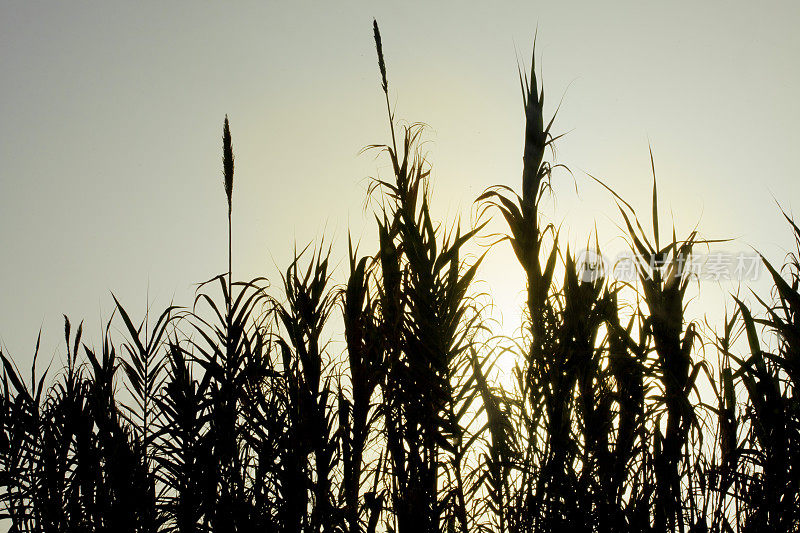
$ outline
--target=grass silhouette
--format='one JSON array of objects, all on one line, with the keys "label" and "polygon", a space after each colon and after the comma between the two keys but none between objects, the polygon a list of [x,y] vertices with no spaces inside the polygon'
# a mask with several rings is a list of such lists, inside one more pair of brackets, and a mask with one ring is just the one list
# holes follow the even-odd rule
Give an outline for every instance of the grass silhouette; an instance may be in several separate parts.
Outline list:
[{"label": "grass silhouette", "polygon": [[[28,379],[4,353],[0,413],[0,515],[13,531],[132,532],[270,531],[427,533],[437,531],[588,532],[800,531],[800,402],[800,228],[786,215],[798,246],[781,270],[762,260],[774,284],[774,298],[751,310],[738,298],[713,342],[704,342],[684,313],[690,273],[686,266],[696,245],[713,245],[696,234],[661,239],[654,162],[651,231],[646,231],[633,208],[613,191],[636,263],[636,281],[625,285],[591,269],[560,244],[557,228],[542,222],[538,209],[558,166],[545,157],[557,137],[544,117],[544,95],[533,68],[520,78],[526,120],[521,195],[507,186],[492,186],[476,199],[486,217],[499,212],[507,228],[505,236],[526,276],[526,314],[521,336],[507,347],[494,337],[471,288],[483,258],[465,259],[465,248],[486,225],[466,229],[437,222],[430,208],[430,166],[420,150],[423,126],[398,127],[390,104],[387,71],[378,24],[373,24],[381,87],[385,95],[391,143],[371,146],[391,163],[391,179],[375,179],[369,193],[379,199],[376,220],[379,248],[362,256],[350,241],[347,283],[331,284],[330,249],[321,244],[296,252],[275,295],[264,278],[234,282],[231,250],[234,160],[228,116],[223,126],[223,173],[228,212],[228,271],[201,285],[191,307],[168,306],[151,325],[148,315],[138,323],[119,301],[97,352],[82,344],[82,331],[65,318],[66,368],[36,376],[36,356]],[[495,384],[494,364],[501,351],[511,352],[516,361],[513,384],[505,389]],[[338,319],[346,353],[339,359],[326,340]],[[621,292],[634,289],[640,302],[631,310],[620,304]],[[122,323],[122,338],[112,338],[110,325]],[[711,397],[700,392],[700,381],[710,384]],[[779,340],[768,350],[770,334]],[[706,364],[712,352],[719,363]]]}]

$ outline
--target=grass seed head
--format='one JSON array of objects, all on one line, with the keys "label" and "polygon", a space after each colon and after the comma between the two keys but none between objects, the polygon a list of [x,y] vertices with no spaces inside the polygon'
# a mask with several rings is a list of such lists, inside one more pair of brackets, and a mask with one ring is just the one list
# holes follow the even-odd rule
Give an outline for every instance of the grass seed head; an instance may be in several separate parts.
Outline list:
[{"label": "grass seed head", "polygon": [[232,206],[233,174],[234,176],[234,159],[232,147],[232,143],[228,117],[227,114],[225,117],[223,135],[223,159],[224,181],[224,186],[228,201],[229,213],[231,212]]},{"label": "grass seed head", "polygon": [[384,92],[388,92],[388,84],[386,74],[386,70],[383,53],[381,37],[377,21],[374,19],[373,21],[374,37],[377,51],[379,67],[381,75],[382,81],[382,88]]}]

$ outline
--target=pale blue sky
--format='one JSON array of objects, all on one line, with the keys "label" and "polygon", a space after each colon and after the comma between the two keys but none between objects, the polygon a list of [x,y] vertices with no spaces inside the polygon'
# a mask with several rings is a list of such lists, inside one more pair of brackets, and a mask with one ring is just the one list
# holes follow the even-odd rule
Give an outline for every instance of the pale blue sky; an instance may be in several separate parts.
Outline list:
[{"label": "pale blue sky", "polygon": [[[525,2],[495,7],[486,2],[431,6],[429,2],[312,4],[256,2],[222,6],[208,3],[2,2],[0,13],[0,343],[21,364],[29,360],[39,328],[44,327],[43,358],[61,354],[62,313],[86,320],[91,342],[97,342],[100,320],[111,312],[111,289],[138,316],[144,311],[147,289],[154,305],[191,304],[192,285],[226,269],[225,203],[221,173],[221,131],[224,114],[230,115],[236,158],[234,197],[234,269],[241,278],[261,274],[277,280],[276,264],[284,269],[295,241],[302,245],[326,232],[340,261],[346,252],[346,227],[371,244],[374,231],[362,208],[367,176],[387,171],[385,162],[359,149],[388,139],[372,38],[372,17],[381,24],[392,95],[399,119],[428,122],[437,214],[468,219],[471,203],[485,187],[498,183],[519,187],[523,120],[515,53],[528,65],[533,34],[539,26],[537,59],[544,76],[549,111],[565,96],[555,130],[569,133],[558,145],[558,159],[572,168],[581,195],[576,196],[572,179],[562,174],[547,213],[564,227],[574,245],[582,244],[596,219],[606,249],[619,249],[616,211],[607,194],[587,180],[584,170],[601,177],[647,214],[650,191],[648,141],[655,153],[663,215],[673,212],[680,231],[690,229],[698,221],[705,237],[737,237],[736,250],[755,245],[779,263],[792,240],[772,197],[791,210],[800,191],[795,153],[800,143],[798,4],[711,2],[618,2],[607,8],[595,2]],[[491,253],[481,274],[508,317],[517,307],[522,278],[506,249]]]}]

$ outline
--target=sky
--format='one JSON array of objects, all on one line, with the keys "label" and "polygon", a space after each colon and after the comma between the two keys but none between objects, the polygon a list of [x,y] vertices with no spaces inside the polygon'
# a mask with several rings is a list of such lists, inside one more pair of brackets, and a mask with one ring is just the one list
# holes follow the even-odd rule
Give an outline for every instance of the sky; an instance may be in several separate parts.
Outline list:
[{"label": "sky", "polygon": [[[368,254],[376,238],[371,206],[364,207],[369,178],[388,176],[387,160],[362,148],[389,140],[371,27],[374,16],[381,26],[393,108],[399,120],[427,123],[426,148],[433,169],[434,215],[447,226],[459,218],[466,229],[474,219],[474,199],[494,183],[520,188],[524,118],[516,65],[529,66],[535,34],[537,72],[543,76],[548,116],[562,102],[553,131],[567,134],[557,142],[557,160],[571,169],[557,174],[543,214],[562,228],[562,240],[579,250],[596,225],[603,250],[610,256],[623,249],[619,213],[609,194],[587,176],[599,176],[646,217],[653,188],[648,148],[654,153],[663,229],[673,220],[680,237],[698,225],[702,237],[735,239],[720,249],[750,253],[753,246],[780,265],[794,242],[777,206],[799,210],[796,147],[800,145],[800,109],[795,98],[800,77],[800,7],[795,3],[714,2],[549,2],[491,3],[367,2],[312,3],[64,2],[2,1],[0,13],[0,346],[22,366],[28,366],[41,328],[43,365],[63,354],[63,313],[75,323],[85,319],[86,341],[99,346],[101,325],[113,311],[112,291],[136,318],[170,304],[191,305],[196,284],[226,270],[226,204],[222,181],[221,138],[224,115],[230,116],[236,162],[233,205],[234,275],[241,279],[264,275],[277,284],[296,247],[323,239],[331,244],[339,282],[345,272],[348,229]],[[479,274],[483,289],[491,291],[504,332],[518,328],[524,278],[506,246],[491,249]],[[731,287],[709,281],[699,284],[694,314],[718,313]],[[752,284],[759,291],[768,287],[763,276]]]}]

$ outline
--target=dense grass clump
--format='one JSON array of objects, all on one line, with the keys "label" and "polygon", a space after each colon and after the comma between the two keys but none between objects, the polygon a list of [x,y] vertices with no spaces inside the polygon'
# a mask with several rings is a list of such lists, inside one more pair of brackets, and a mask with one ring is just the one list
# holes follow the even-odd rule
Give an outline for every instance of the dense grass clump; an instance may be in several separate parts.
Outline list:
[{"label": "dense grass clump", "polygon": [[[263,278],[234,282],[230,242],[235,159],[228,117],[223,126],[223,173],[228,212],[228,271],[201,285],[191,306],[166,308],[155,321],[134,318],[119,301],[98,350],[90,349],[65,317],[66,367],[49,375],[23,375],[8,355],[0,353],[3,366],[0,405],[0,515],[13,531],[128,532],[270,531],[431,533],[436,532],[799,531],[800,527],[800,273],[800,228],[786,216],[799,246],[782,270],[763,260],[774,284],[774,297],[753,310],[737,298],[717,338],[705,342],[684,312],[691,273],[686,267],[697,245],[714,245],[694,233],[662,239],[654,167],[651,230],[645,230],[635,210],[613,191],[636,263],[636,282],[621,284],[576,258],[539,214],[556,166],[545,157],[555,140],[534,69],[521,77],[525,125],[521,194],[506,186],[489,187],[476,201],[485,216],[500,215],[507,239],[526,277],[526,311],[519,339],[495,338],[472,286],[482,259],[468,259],[465,248],[484,228],[439,224],[431,212],[430,167],[420,149],[422,125],[398,126],[391,108],[386,65],[378,23],[374,24],[381,87],[386,100],[391,141],[373,146],[391,165],[391,177],[374,181],[369,194],[376,196],[377,248],[364,255],[350,242],[347,281],[339,287],[331,282],[330,248],[319,245],[297,253],[274,290]],[[500,388],[494,366],[499,355],[514,357],[513,385]],[[329,338],[341,334],[345,353],[333,353]],[[638,297],[633,308],[620,304],[633,289]],[[111,324],[122,325],[123,338],[111,336]]]}]

